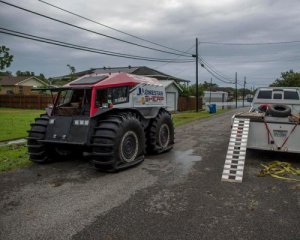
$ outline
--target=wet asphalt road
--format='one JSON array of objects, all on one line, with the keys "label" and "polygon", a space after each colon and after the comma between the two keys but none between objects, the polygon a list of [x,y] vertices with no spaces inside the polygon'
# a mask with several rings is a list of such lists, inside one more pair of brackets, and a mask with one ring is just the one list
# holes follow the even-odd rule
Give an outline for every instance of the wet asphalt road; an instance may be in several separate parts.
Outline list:
[{"label": "wet asphalt road", "polygon": [[278,154],[248,151],[244,175],[243,184],[220,182],[230,135],[230,118],[233,112],[227,112],[176,129],[176,143],[173,151],[161,155],[147,156],[146,160],[137,167],[115,174],[108,174],[95,171],[82,159],[43,165],[35,165],[29,168],[7,173],[0,173],[0,239],[103,239],[107,240],[120,239],[226,239],[300,239],[300,183],[286,182],[269,177],[257,178],[260,160],[265,162],[279,160],[292,162],[296,167],[300,167],[299,155]]}]

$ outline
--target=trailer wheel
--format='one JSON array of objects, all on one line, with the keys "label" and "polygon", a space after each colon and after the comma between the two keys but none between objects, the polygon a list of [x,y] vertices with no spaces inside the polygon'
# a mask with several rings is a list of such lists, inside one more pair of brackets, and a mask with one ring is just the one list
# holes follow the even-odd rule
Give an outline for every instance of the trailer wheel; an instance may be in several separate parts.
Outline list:
[{"label": "trailer wheel", "polygon": [[291,108],[289,106],[285,105],[273,104],[268,107],[268,112],[271,116],[276,117],[289,117],[287,116],[291,115]]},{"label": "trailer wheel", "polygon": [[124,114],[120,115],[110,115],[103,119],[99,120],[94,132],[92,143],[93,150],[91,156],[92,157],[91,162],[96,168],[103,170],[115,172],[119,170],[124,169],[137,164],[144,160],[145,138],[144,130],[139,120],[132,115],[128,114]]},{"label": "trailer wheel", "polygon": [[28,132],[29,134],[27,138],[27,144],[29,156],[29,159],[34,162],[39,163],[45,163],[50,161],[49,155],[46,147],[45,144],[37,141],[45,138],[46,131],[49,119],[48,115],[47,114],[43,114],[38,118],[36,118],[34,123],[31,124],[31,128]]},{"label": "trailer wheel", "polygon": [[174,128],[170,113],[164,110],[161,110],[155,119],[153,119],[148,128],[147,133],[147,152],[152,153],[161,153],[169,150],[173,147],[174,141]]}]

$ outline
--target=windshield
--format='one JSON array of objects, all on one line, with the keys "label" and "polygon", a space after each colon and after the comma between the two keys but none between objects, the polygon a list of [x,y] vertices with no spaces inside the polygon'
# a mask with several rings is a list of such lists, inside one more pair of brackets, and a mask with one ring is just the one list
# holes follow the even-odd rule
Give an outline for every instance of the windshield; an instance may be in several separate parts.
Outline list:
[{"label": "windshield", "polygon": [[88,115],[90,110],[91,94],[91,89],[69,89],[67,90],[63,90],[59,92],[58,97],[56,104],[55,114],[58,115],[68,116],[75,115]]},{"label": "windshield", "polygon": [[73,92],[73,90],[65,90],[60,92],[58,101],[57,105],[59,106],[70,103],[72,98]]}]

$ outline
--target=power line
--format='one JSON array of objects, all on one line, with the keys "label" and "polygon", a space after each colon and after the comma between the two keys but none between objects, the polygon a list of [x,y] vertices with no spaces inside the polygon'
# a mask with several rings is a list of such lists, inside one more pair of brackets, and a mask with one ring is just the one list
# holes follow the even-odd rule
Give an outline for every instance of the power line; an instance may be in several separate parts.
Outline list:
[{"label": "power line", "polygon": [[68,13],[72,15],[88,21],[96,24],[107,28],[115,31],[121,33],[139,40],[141,40],[155,45],[158,46],[171,50],[182,53],[186,54],[187,52],[188,51],[183,51],[172,48],[143,38],[137,36],[126,32],[113,27],[107,25],[89,18],[83,16],[79,14],[68,10],[53,4],[47,2],[42,0],[39,0],[39,1],[52,7],[60,10],[64,12]]},{"label": "power line", "polygon": [[[155,67],[152,67],[155,69],[160,68],[167,65],[171,63],[172,62],[169,62],[161,65],[159,65]],[[186,53],[190,51],[194,46],[194,44],[185,51],[184,52]],[[177,60],[181,57],[183,56],[179,56],[177,57],[172,60]]]},{"label": "power line", "polygon": [[222,78],[226,79],[230,81],[234,81],[233,78],[232,78],[228,76],[225,76],[227,75],[221,73],[217,70],[216,69],[213,65],[209,64],[203,57],[199,56],[199,57],[203,63],[204,64],[207,66],[218,75]]},{"label": "power line", "polygon": [[85,28],[66,22],[40,13],[21,7],[4,1],[0,0],[0,2],[5,4],[16,8],[33,14],[36,15],[52,20],[69,26],[82,30],[92,33],[102,36],[118,41],[133,45],[144,48],[156,51],[170,54],[180,56],[192,57],[189,55],[185,55],[167,51],[155,48],[150,47],[132,42],[118,38],[108,35],[104,34]]},{"label": "power line", "polygon": [[226,78],[219,73],[213,69],[208,65],[201,60],[202,63],[200,65],[204,68],[211,74],[216,78],[221,81],[225,83],[233,83],[233,80],[229,79]]},{"label": "power line", "polygon": [[162,62],[170,62],[170,61],[178,63],[193,62],[192,60],[187,60],[175,61],[172,59],[163,59],[146,57],[134,55],[126,54],[102,50],[101,49],[91,48],[79,45],[69,43],[55,40],[47,38],[40,37],[33,35],[15,31],[0,27],[0,33],[18,37],[35,41],[54,45],[69,48],[85,51],[90,52],[106,55],[119,57],[132,59],[139,60],[149,61]]},{"label": "power line", "polygon": [[291,41],[287,41],[273,42],[263,42],[247,43],[238,43],[222,42],[216,42],[206,41],[202,41],[198,44],[203,44],[220,45],[250,45],[274,45],[287,44],[300,43],[300,40],[295,40]]},{"label": "power line", "polygon": [[204,65],[200,65],[205,69],[214,77],[220,81],[224,83],[231,84],[233,84],[233,82],[226,81],[222,79],[212,71]]}]

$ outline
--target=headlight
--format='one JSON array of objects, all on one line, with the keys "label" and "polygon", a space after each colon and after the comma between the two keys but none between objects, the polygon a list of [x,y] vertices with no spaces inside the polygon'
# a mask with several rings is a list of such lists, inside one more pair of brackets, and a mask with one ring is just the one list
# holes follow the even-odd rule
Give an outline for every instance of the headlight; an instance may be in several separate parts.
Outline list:
[{"label": "headlight", "polygon": [[89,125],[89,120],[74,120],[74,125],[87,126]]},{"label": "headlight", "polygon": [[55,120],[56,119],[50,119],[49,122],[49,124],[54,124]]}]

